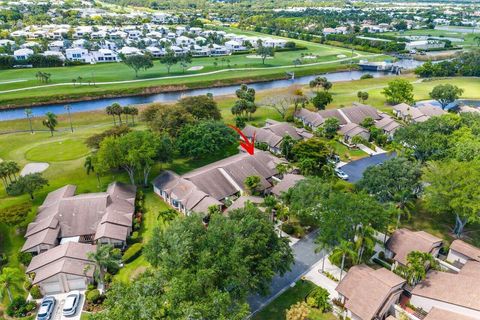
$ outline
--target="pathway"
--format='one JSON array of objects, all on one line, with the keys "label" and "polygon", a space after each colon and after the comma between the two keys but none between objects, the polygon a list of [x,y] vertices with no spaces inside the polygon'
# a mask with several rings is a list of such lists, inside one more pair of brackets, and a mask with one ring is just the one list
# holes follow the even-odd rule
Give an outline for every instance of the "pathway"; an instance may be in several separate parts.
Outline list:
[{"label": "pathway", "polygon": [[[323,259],[315,264],[313,268],[305,275],[305,278],[311,281],[317,285],[326,289],[330,294],[330,300],[338,297],[337,291],[335,290],[338,284],[339,283],[329,278],[322,273],[322,267]],[[331,264],[327,256],[325,259],[324,271],[329,273],[337,279],[341,278],[340,277],[340,269],[336,266]],[[345,277],[345,271],[341,277]]]},{"label": "pathway", "polygon": [[[277,66],[265,68],[265,67],[232,68],[230,68],[201,73],[181,75],[171,76],[167,76],[143,79],[127,80],[117,81],[99,82],[95,82],[95,86],[102,85],[120,84],[142,82],[158,80],[173,79],[195,77],[217,74],[227,72],[250,71],[258,70],[273,69],[293,68],[298,67],[295,65],[288,65],[284,66]],[[31,90],[51,87],[66,86],[72,86],[72,82],[65,82],[63,83],[58,83],[46,85],[21,88],[0,91],[0,93],[7,93],[14,92]],[[337,60],[319,62],[306,64],[302,64],[301,67],[305,67],[319,65],[328,64],[345,61],[352,60],[357,58],[364,57],[364,55],[355,52],[356,56],[351,58],[335,59]],[[379,56],[382,54],[376,54],[372,55],[368,55],[367,57],[372,57]],[[77,86],[88,86],[88,83],[84,83],[82,84],[77,84]]]},{"label": "pathway", "polygon": [[318,262],[323,258],[323,252],[315,253],[316,244],[313,242],[316,236],[316,232],[312,232],[304,238],[299,241],[292,246],[295,262],[290,271],[288,272],[282,277],[278,275],[273,278],[270,288],[270,294],[264,297],[259,295],[249,296],[248,301],[253,315],[262,309],[278,296],[290,287],[290,285],[298,280],[314,266]]}]

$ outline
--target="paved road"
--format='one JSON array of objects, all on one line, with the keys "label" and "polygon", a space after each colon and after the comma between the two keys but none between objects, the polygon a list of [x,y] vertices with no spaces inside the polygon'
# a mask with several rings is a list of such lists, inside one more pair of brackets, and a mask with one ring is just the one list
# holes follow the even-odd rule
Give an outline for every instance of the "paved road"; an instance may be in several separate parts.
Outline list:
[{"label": "paved road", "polygon": [[353,161],[345,165],[341,166],[341,170],[345,172],[349,177],[348,182],[356,182],[362,178],[364,172],[368,167],[382,163],[387,160],[396,156],[395,152],[390,154],[388,153],[383,153],[381,154],[373,155],[359,160]]},{"label": "paved road", "polygon": [[269,296],[264,297],[257,295],[249,297],[248,301],[250,305],[250,310],[254,313],[258,312],[279,294],[289,287],[294,282],[307,272],[316,263],[321,260],[323,256],[323,252],[319,253],[315,253],[316,243],[315,245],[314,240],[317,232],[313,232],[303,239],[294,244],[292,248],[294,254],[295,262],[290,271],[286,273],[283,277],[275,276],[271,284]]}]

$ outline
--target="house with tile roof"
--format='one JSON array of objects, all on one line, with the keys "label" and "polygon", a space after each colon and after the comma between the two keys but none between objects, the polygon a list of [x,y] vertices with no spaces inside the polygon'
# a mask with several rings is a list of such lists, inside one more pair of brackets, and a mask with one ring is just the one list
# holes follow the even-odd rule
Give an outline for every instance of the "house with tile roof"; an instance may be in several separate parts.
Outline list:
[{"label": "house with tile roof", "polygon": [[185,214],[189,214],[193,212],[201,213],[205,213],[210,206],[217,206],[223,209],[225,200],[234,200],[245,193],[244,180],[250,176],[256,176],[260,177],[260,191],[265,192],[273,187],[273,180],[277,179],[278,172],[276,168],[278,164],[284,161],[264,151],[256,150],[253,156],[246,153],[241,153],[210,164],[185,174],[181,176],[171,171],[165,171],[155,178],[153,182],[154,192],[161,197],[170,205],[177,210]]},{"label": "house with tile roof", "polygon": [[434,116],[438,116],[442,115],[446,113],[446,111],[436,106],[429,104],[423,104],[417,107],[411,106],[405,103],[401,103],[392,107],[394,115],[398,118],[408,123],[413,122],[413,123],[424,122]]},{"label": "house with tile roof", "polygon": [[480,249],[465,242],[459,239],[455,239],[450,245],[449,252],[447,257],[447,261],[455,265],[460,267],[464,265],[469,261],[473,260],[474,261],[480,262]]},{"label": "house with tile roof", "polygon": [[354,320],[362,320],[383,319],[393,312],[392,307],[398,302],[406,281],[389,270],[382,268],[375,270],[366,265],[358,265],[352,267],[344,278],[340,281],[335,290],[338,292],[346,310],[346,316]]},{"label": "house with tile roof", "polygon": [[48,194],[42,205],[38,208],[38,212],[34,221],[28,225],[25,236],[26,240],[22,248],[22,252],[29,252],[38,254],[49,250],[60,244],[71,241],[89,243],[103,243],[121,247],[125,245],[128,236],[132,230],[132,223],[135,206],[136,187],[118,182],[113,182],[108,187],[106,192],[92,193],[75,195],[76,185],[67,185]]}]

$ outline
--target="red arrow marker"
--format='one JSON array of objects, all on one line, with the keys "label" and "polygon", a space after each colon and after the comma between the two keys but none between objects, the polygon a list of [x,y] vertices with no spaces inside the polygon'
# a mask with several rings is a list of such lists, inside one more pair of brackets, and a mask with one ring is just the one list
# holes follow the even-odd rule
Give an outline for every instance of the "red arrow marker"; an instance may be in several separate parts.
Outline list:
[{"label": "red arrow marker", "polygon": [[255,145],[255,135],[256,135],[255,131],[251,141],[248,140],[248,139],[239,128],[236,127],[231,125],[227,125],[230,127],[234,130],[242,137],[243,141],[240,141],[240,144],[244,149],[247,152],[251,155],[255,154],[254,153]]}]

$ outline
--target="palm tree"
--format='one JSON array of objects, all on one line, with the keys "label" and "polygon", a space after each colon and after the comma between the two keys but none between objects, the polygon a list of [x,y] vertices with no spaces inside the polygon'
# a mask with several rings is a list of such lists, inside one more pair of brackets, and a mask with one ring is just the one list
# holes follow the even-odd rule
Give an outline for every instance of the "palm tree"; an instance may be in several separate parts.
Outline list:
[{"label": "palm tree", "polygon": [[[11,302],[13,301],[13,297],[11,291],[11,286],[16,282],[21,281],[23,280],[23,276],[17,269],[10,267],[4,267],[1,274],[0,275],[0,288],[3,287],[7,293],[10,301]],[[0,290],[0,298],[3,298],[3,290]]]},{"label": "palm tree", "polygon": [[7,171],[8,176],[10,180],[10,182],[16,181],[17,178],[17,174],[20,172],[20,168],[18,164],[14,161],[7,161],[9,162],[5,162],[5,164]]},{"label": "palm tree", "polygon": [[327,252],[331,249],[332,245],[326,242],[317,242],[317,247],[315,248],[315,252],[317,253],[323,251],[325,251],[323,256],[322,259],[322,272],[323,274],[325,265],[325,260],[327,256]]},{"label": "palm tree", "polygon": [[45,118],[42,122],[42,124],[50,130],[51,134],[52,137],[53,135],[53,133],[57,124],[58,124],[57,117],[54,113],[50,112],[47,112],[46,115],[46,120]]},{"label": "palm tree", "polygon": [[341,256],[341,265],[340,282],[342,279],[345,264],[345,260],[348,256],[352,261],[356,260],[357,253],[354,249],[354,245],[350,242],[345,240],[342,240],[339,245],[336,246],[333,250],[330,256],[332,260],[336,260],[340,258]]},{"label": "palm tree", "polygon": [[91,172],[95,172],[97,179],[98,183],[98,186],[100,186],[100,183],[99,174],[96,172],[95,171],[93,157],[91,156],[87,156],[84,163],[84,167],[88,176],[90,173]]},{"label": "palm tree", "polygon": [[70,125],[72,134],[73,132],[73,128],[71,116],[71,105],[68,105],[68,104],[64,106],[64,109],[67,110],[67,111],[69,118]]},{"label": "palm tree", "polygon": [[117,270],[120,268],[121,260],[121,255],[118,249],[116,249],[111,245],[102,245],[98,244],[95,252],[91,252],[87,255],[89,259],[95,262],[96,266],[94,274],[96,281],[101,283],[104,279],[105,274],[110,270]]},{"label": "palm tree", "polygon": [[139,114],[138,108],[134,107],[130,107],[130,114],[132,117],[132,124],[135,125],[134,118],[136,116]]},{"label": "palm tree", "polygon": [[362,262],[363,256],[365,252],[372,252],[374,248],[377,241],[374,236],[375,231],[372,227],[368,226],[361,226],[357,228],[357,233],[355,239],[355,246],[357,250],[356,260],[355,264],[359,264]]},{"label": "palm tree", "polygon": [[112,115],[114,124],[115,127],[116,125],[116,123],[115,114],[113,110],[112,106],[107,106],[106,108],[106,112],[108,115]]},{"label": "palm tree", "polygon": [[122,120],[121,116],[123,112],[123,108],[117,103],[113,103],[111,106],[113,114],[118,116],[119,122],[121,126],[122,124]]},{"label": "palm tree", "polygon": [[131,113],[131,108],[128,106],[126,106],[122,108],[122,113],[125,114],[125,121],[128,126],[128,115],[132,114]]},{"label": "palm tree", "polygon": [[33,114],[31,109],[25,109],[24,111],[26,116],[29,121],[30,130],[33,135],[33,133],[32,120],[31,119]]},{"label": "palm tree", "polygon": [[267,214],[270,214],[272,223],[274,220],[274,216],[275,210],[274,210],[278,202],[276,198],[274,196],[270,195],[269,195],[264,198],[263,206],[267,209],[265,210]]}]

